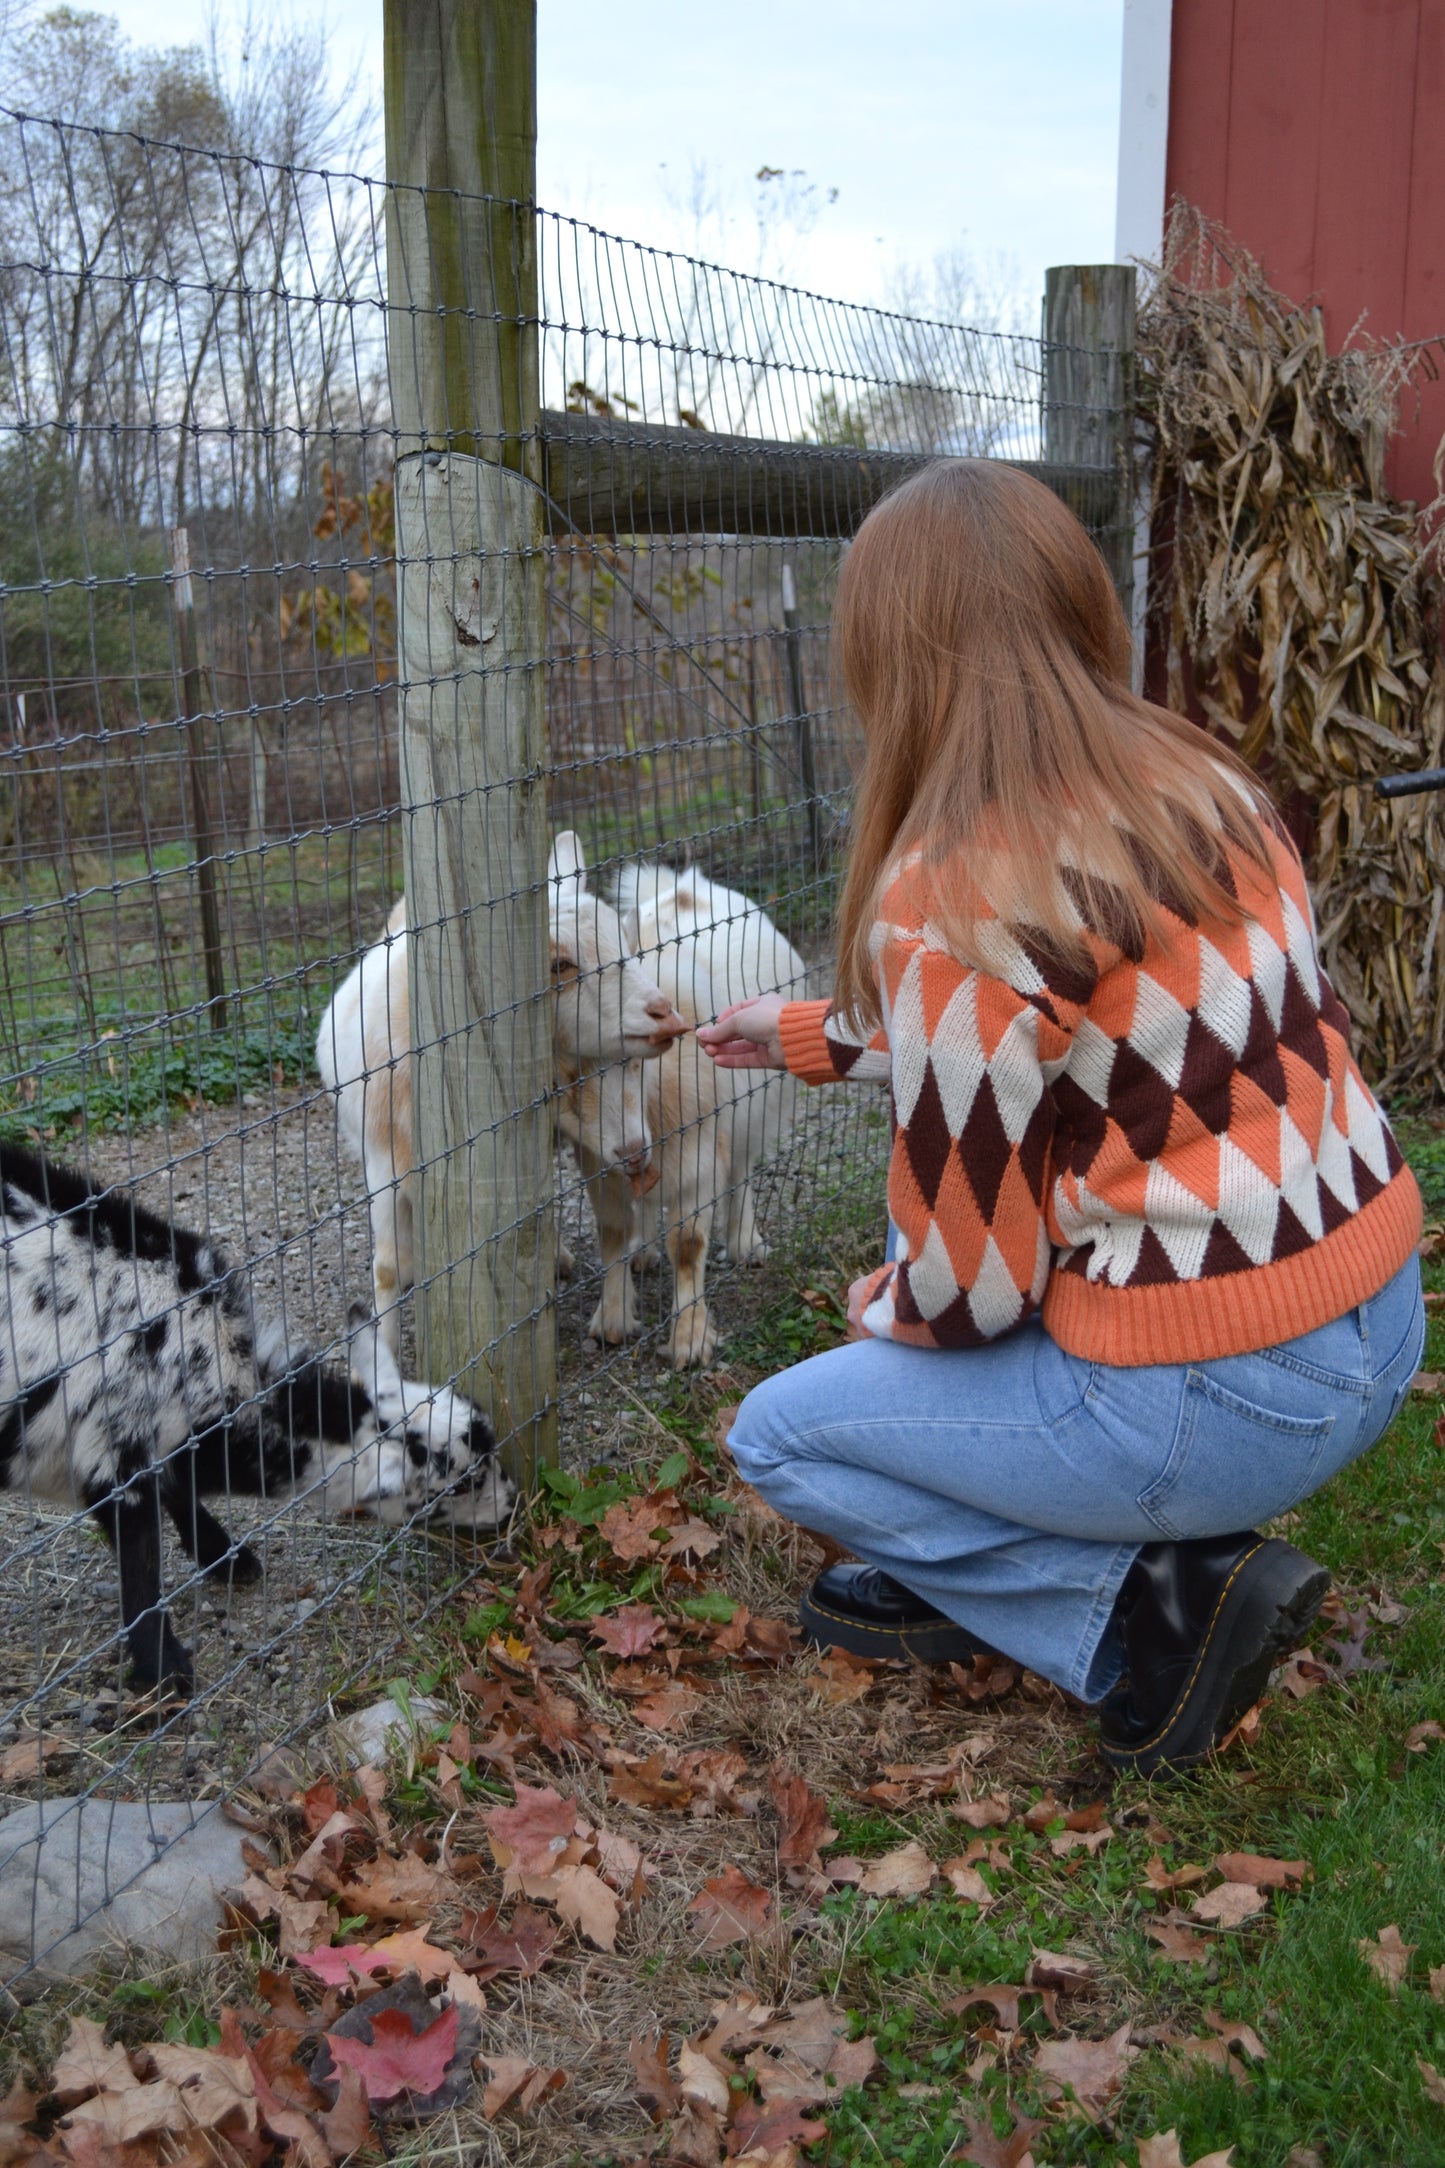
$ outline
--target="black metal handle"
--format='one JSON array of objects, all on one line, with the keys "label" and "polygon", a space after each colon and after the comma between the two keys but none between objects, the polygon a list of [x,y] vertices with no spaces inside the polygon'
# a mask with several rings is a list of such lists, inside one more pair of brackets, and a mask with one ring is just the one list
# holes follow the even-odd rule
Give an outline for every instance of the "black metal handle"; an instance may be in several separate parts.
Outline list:
[{"label": "black metal handle", "polygon": [[1445,767],[1378,778],[1374,787],[1377,797],[1391,799],[1423,792],[1445,789]]}]

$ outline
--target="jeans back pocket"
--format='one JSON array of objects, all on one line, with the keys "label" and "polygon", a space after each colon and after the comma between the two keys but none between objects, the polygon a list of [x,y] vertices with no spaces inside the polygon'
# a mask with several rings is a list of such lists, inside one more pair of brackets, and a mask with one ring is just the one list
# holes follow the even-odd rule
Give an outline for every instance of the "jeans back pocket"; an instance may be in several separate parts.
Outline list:
[{"label": "jeans back pocket", "polygon": [[1161,1475],[1138,1497],[1139,1506],[1167,1538],[1178,1539],[1249,1528],[1294,1506],[1315,1488],[1325,1447],[1335,1425],[1334,1414],[1295,1416],[1264,1408],[1225,1387],[1201,1370],[1191,1370],[1186,1381],[1172,1448]]}]

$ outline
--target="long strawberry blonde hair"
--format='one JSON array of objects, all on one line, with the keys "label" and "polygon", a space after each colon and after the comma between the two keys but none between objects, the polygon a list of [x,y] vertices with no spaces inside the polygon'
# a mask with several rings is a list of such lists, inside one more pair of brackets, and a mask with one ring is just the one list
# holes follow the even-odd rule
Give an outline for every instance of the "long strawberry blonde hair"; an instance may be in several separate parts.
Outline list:
[{"label": "long strawberry blonde hair", "polygon": [[947,460],[926,467],[882,501],[862,524],[843,565],[831,626],[845,692],[865,728],[866,755],[855,804],[849,867],[839,914],[838,1009],[873,1028],[880,1021],[879,988],[869,943],[882,891],[901,856],[918,852],[928,909],[959,957],[987,969],[976,935],[981,916],[998,914],[1064,963],[1087,960],[1080,918],[1129,944],[1162,930],[1161,903],[1199,919],[1237,923],[1244,915],[1220,847],[1269,876],[1268,796],[1248,768],[1193,724],[1136,696],[1130,688],[1130,636],[1104,561],[1080,522],[1040,481],[997,461]]}]

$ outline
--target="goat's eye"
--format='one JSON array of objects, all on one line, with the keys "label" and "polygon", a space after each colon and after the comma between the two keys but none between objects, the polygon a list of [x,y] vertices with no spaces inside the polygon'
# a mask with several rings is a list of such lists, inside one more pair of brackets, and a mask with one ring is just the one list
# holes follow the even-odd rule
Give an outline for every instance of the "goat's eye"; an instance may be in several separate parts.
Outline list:
[{"label": "goat's eye", "polygon": [[579,970],[575,959],[561,955],[553,955],[551,967],[553,978],[559,980],[575,976]]}]

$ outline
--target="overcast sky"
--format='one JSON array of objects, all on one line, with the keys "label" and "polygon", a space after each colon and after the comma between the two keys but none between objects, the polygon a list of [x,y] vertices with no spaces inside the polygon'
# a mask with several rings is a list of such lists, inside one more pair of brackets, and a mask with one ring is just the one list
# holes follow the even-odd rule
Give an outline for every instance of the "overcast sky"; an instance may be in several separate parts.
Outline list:
[{"label": "overcast sky", "polygon": [[[686,246],[696,241],[749,269],[757,252],[752,177],[762,165],[802,170],[817,190],[818,220],[786,265],[793,280],[848,299],[878,299],[895,266],[963,245],[986,266],[1002,261],[1030,306],[1049,263],[1108,260],[1112,253],[1122,0],[735,0],[686,14],[645,0],[616,0],[604,7],[573,0],[540,0],[538,193],[542,203],[644,241]],[[325,18],[339,67],[357,62],[380,98],[381,0],[290,0],[295,19]],[[114,0],[109,9],[133,38],[166,45],[196,38],[203,15],[195,0]],[[734,214],[730,230],[715,222],[699,236],[687,209],[695,168],[703,165]],[[221,0],[222,29],[239,22],[244,9]],[[259,1],[268,16],[283,15],[286,0]]]}]

